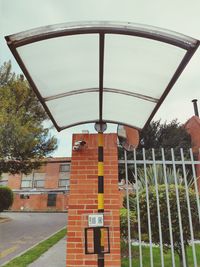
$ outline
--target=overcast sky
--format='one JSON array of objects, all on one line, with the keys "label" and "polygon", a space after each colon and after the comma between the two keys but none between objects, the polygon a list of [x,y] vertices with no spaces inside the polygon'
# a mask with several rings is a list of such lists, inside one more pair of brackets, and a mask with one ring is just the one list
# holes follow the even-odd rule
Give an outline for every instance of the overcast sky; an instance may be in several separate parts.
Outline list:
[{"label": "overcast sky", "polygon": [[[33,28],[50,24],[77,21],[104,20],[120,21],[147,24],[179,32],[195,38],[200,39],[200,0],[151,0],[153,1],[141,0],[136,1],[120,0],[74,0],[70,1],[66,0],[0,0],[0,65],[11,58],[14,71],[21,72],[5,43],[4,36]],[[154,119],[160,119],[169,121],[176,118],[183,123],[194,114],[191,100],[197,98],[200,102],[200,48],[199,48],[177,82],[157,113]],[[54,131],[59,140],[59,150],[53,155],[58,156],[66,156],[70,155],[71,147],[71,134],[74,132],[79,132],[83,129],[93,130],[93,126],[87,126],[85,125],[66,130],[58,134]],[[108,128],[112,131],[116,131],[116,126]]]}]

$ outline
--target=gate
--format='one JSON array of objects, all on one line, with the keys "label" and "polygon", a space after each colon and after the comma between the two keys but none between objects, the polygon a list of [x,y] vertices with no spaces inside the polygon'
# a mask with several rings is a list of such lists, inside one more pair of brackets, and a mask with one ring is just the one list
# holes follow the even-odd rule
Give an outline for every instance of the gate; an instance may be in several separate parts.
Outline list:
[{"label": "gate", "polygon": [[127,209],[127,219],[128,234],[121,237],[127,242],[128,250],[129,265],[122,264],[122,266],[157,267],[179,266],[186,267],[192,266],[196,267],[200,266],[200,202],[199,198],[200,186],[200,163],[193,154],[191,149],[186,152],[181,149],[177,152],[172,149],[167,151],[163,149],[156,151],[154,149],[146,151],[144,149],[141,151],[128,152],[124,151],[124,159],[119,161],[119,166],[124,167],[126,180],[120,184],[122,189],[126,190],[124,205]]}]

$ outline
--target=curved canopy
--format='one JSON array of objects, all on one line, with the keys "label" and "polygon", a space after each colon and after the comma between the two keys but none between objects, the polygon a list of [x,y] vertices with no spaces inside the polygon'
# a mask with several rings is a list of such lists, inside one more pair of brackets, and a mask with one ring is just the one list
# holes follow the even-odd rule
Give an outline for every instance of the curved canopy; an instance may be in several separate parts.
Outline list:
[{"label": "curved canopy", "polygon": [[138,24],[101,21],[97,22],[71,23],[52,25],[34,29],[12,35],[6,37],[7,43],[28,80],[58,131],[80,124],[91,122],[107,122],[123,124],[140,129],[149,123],[194,53],[199,45],[199,41],[187,36],[158,28]]}]

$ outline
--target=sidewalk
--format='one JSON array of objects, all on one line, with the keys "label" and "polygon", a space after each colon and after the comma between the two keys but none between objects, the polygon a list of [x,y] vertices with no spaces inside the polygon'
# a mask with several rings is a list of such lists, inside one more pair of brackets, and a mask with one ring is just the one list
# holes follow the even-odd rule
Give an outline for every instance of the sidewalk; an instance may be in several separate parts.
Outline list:
[{"label": "sidewalk", "polygon": [[65,237],[62,239],[56,244],[52,247],[46,252],[42,255],[34,262],[27,266],[32,267],[66,267],[66,237]]}]

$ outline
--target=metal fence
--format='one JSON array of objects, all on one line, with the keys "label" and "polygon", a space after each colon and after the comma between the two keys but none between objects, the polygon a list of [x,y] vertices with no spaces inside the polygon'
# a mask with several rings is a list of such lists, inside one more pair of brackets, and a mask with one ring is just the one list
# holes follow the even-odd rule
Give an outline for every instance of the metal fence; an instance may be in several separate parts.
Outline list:
[{"label": "metal fence", "polygon": [[[129,267],[133,266],[148,267],[146,266],[155,267],[181,266],[185,267],[192,266],[196,267],[200,266],[200,198],[199,200],[200,185],[198,168],[200,161],[195,160],[191,149],[185,153],[182,148],[178,153],[172,149],[166,152],[163,148],[158,153],[153,148],[150,152],[143,149],[139,154],[136,150],[130,155],[129,153],[127,161],[127,151],[124,151],[124,159],[119,161],[119,166],[124,166],[125,172],[125,176],[126,204],[128,220],[127,226],[128,228],[128,234],[127,239],[129,255]],[[131,169],[132,177],[127,177]],[[134,254],[134,250],[138,251],[138,255]],[[132,214],[135,219],[130,220]],[[137,261],[134,261],[137,256]]]}]

